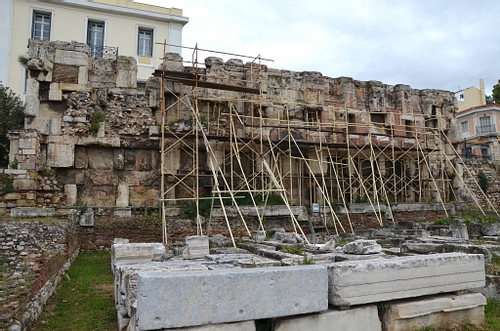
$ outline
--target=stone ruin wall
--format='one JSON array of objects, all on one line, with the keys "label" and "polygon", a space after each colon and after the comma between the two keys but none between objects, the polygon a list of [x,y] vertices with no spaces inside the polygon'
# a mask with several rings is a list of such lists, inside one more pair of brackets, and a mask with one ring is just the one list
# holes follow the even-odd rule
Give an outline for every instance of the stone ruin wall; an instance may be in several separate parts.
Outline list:
[{"label": "stone ruin wall", "polygon": [[[133,58],[120,56],[116,59],[92,59],[88,45],[72,42],[48,42],[29,40],[29,53],[25,129],[11,133],[10,164],[17,164],[17,169],[6,169],[5,173],[15,177],[14,183],[15,193],[4,196],[3,207],[26,206],[88,205],[95,206],[140,206],[157,204],[160,190],[159,124],[161,120],[161,79],[153,76],[148,80],[146,90],[136,89],[137,64]],[[398,144],[404,145],[406,138],[402,124],[408,115],[425,128],[424,122],[435,115],[439,115],[435,125],[446,132],[450,140],[457,141],[454,93],[436,90],[415,90],[406,85],[389,86],[376,81],[362,82],[347,77],[331,78],[316,72],[296,72],[272,69],[262,65],[257,68],[235,59],[224,62],[217,58],[207,58],[200,72],[208,82],[241,85],[244,80],[261,80],[262,95],[257,95],[203,88],[198,90],[200,112],[207,121],[207,130],[222,135],[230,132],[224,111],[232,108],[241,114],[255,114],[262,105],[265,123],[271,125],[284,118],[286,109],[291,123],[298,126],[306,122],[309,112],[318,112],[322,123],[331,123],[332,132],[325,138],[333,142],[346,142],[345,124],[347,115],[351,121],[362,124],[370,121],[370,113],[384,113]],[[189,126],[191,110],[183,105],[167,109],[167,120],[179,132]],[[175,82],[166,82],[166,108],[174,104],[178,97],[192,92],[192,88]],[[443,157],[453,158],[453,152],[446,148],[442,141],[436,141],[440,153],[431,156],[431,168],[436,171],[448,171],[443,164]],[[192,162],[179,151],[177,156],[165,161],[167,165],[181,170],[192,167]],[[169,54],[162,69],[190,72],[175,54]],[[325,133],[317,134],[311,131],[303,131],[299,133],[304,140],[317,141]],[[357,135],[350,138],[351,143],[367,143],[368,135]],[[224,153],[228,143],[212,141],[216,149]],[[92,121],[101,111],[105,120],[92,127]],[[243,136],[256,129],[239,127],[238,131]],[[279,133],[271,128],[263,134],[275,138]],[[214,109],[221,109],[219,118],[211,118]],[[202,155],[200,167],[209,170]],[[361,127],[354,133],[367,133]],[[380,131],[387,130],[381,124]]]},{"label": "stone ruin wall", "polygon": [[[345,145],[348,137],[350,145],[364,145],[375,144],[385,148],[390,144],[388,136],[393,136],[395,147],[405,148],[414,145],[416,136],[423,148],[430,150],[429,160],[432,177],[446,177],[453,181],[453,189],[459,189],[464,186],[455,178],[455,170],[446,162],[446,158],[455,163],[455,154],[445,140],[429,135],[430,131],[442,131],[453,144],[459,140],[455,115],[456,111],[456,101],[452,93],[438,90],[418,90],[406,85],[389,86],[377,81],[361,82],[348,77],[332,78],[324,76],[318,72],[295,72],[273,69],[266,66],[247,63],[235,59],[224,62],[220,58],[210,57],[205,60],[205,68],[198,71],[201,80],[205,82],[250,87],[256,86],[253,82],[260,81],[261,94],[249,94],[205,88],[198,88],[198,109],[207,135],[230,136],[231,111],[242,115],[245,126],[235,122],[236,135],[242,139],[262,135],[262,139],[279,140],[289,122],[293,133],[298,139],[317,143],[321,140],[328,143]],[[175,82],[166,82],[166,93],[167,122],[176,133],[188,132],[192,125],[192,105],[178,102],[179,98],[193,92],[191,88]],[[229,142],[215,139],[210,142],[220,164],[229,154]],[[179,155],[172,158],[167,166],[172,172],[192,169],[191,161]],[[172,54],[163,65],[164,70],[188,72],[193,69],[182,67],[182,59]],[[429,172],[425,169],[421,169],[425,184],[424,190],[428,192],[435,190]],[[305,205],[296,189],[291,199],[292,203]],[[323,170],[319,162],[311,162],[312,170],[316,176]],[[321,122],[324,131],[306,128],[315,122]],[[258,120],[247,120],[253,116],[257,118],[261,113],[263,118],[263,130],[259,128]],[[372,114],[381,114],[384,123],[373,123]],[[426,201],[438,201],[437,194],[427,193]],[[381,173],[389,172],[382,158],[379,162]],[[291,159],[292,168],[299,169],[299,161]],[[314,160],[314,147],[309,147],[309,158]],[[414,175],[416,165],[407,170]],[[443,191],[440,196],[449,197],[449,192]],[[408,125],[414,127],[415,132],[408,132]],[[408,201],[417,201],[418,197],[414,195]],[[455,164],[461,175],[461,164]],[[169,143],[175,143],[175,139],[171,139]],[[175,192],[181,197],[183,192]],[[200,166],[206,168],[200,160]],[[288,183],[288,188],[295,185]],[[156,85],[161,84],[158,78]],[[155,93],[153,88],[149,93]],[[282,172],[288,171],[282,167]]]}]

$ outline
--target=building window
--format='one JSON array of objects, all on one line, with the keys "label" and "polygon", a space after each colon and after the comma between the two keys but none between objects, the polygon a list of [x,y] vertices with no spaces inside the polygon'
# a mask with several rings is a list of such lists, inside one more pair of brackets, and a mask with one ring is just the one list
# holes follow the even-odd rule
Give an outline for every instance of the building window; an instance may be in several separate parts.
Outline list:
[{"label": "building window", "polygon": [[461,131],[462,132],[468,132],[469,130],[469,123],[468,121],[464,121],[460,123]]},{"label": "building window", "polygon": [[51,13],[35,11],[34,10],[33,15],[32,38],[40,40],[50,40],[51,20]]},{"label": "building window", "polygon": [[138,56],[147,57],[152,57],[153,41],[153,30],[144,28],[139,28],[138,33],[138,47],[137,54]]},{"label": "building window", "polygon": [[103,58],[104,40],[104,33],[105,23],[101,21],[95,21],[89,20],[87,27],[87,43],[91,49],[91,56],[94,58]]},{"label": "building window", "polygon": [[370,113],[370,119],[372,123],[383,124],[385,124],[386,120],[385,114],[374,113]]},{"label": "building window", "polygon": [[137,89],[144,90],[146,89],[146,81],[137,81]]},{"label": "building window", "polygon": [[482,127],[489,127],[491,125],[491,121],[489,116],[482,116],[484,117],[479,117],[480,125]]},{"label": "building window", "polygon": [[491,117],[489,116],[481,116],[483,117],[479,117],[479,126],[477,129],[477,133],[480,134],[484,134],[491,133],[495,132],[495,127],[491,122]]},{"label": "building window", "polygon": [[405,126],[406,137],[411,137],[415,135],[416,133],[414,122],[410,120],[404,120]]}]

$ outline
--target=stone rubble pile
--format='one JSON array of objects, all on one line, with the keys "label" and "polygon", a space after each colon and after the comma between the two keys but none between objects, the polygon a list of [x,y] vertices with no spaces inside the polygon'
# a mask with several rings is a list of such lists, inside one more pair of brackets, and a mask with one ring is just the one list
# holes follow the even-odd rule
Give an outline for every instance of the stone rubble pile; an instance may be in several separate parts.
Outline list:
[{"label": "stone rubble pile", "polygon": [[[472,249],[459,239],[453,244],[458,251],[467,251],[475,254],[467,254],[443,248],[442,252],[425,255],[410,252],[401,247],[383,248],[379,240],[358,238],[344,245],[336,244],[334,239],[323,245],[305,245],[289,244],[281,229],[274,229],[274,239],[242,242],[238,247],[222,247],[228,242],[220,235],[215,238],[196,236],[187,238],[185,248],[159,244],[133,244],[122,242],[112,245],[112,267],[115,279],[115,301],[118,312],[119,330],[144,331],[162,331],[178,329],[195,331],[218,330],[255,330],[262,321],[268,321],[274,331],[343,329],[371,331],[394,330],[413,330],[431,326],[438,329],[444,327],[459,327],[468,323],[478,325],[484,321],[485,296],[470,290],[485,287],[485,251]],[[431,244],[436,249],[439,244],[422,242],[405,246]],[[428,236],[427,239],[439,241],[439,237]]]}]

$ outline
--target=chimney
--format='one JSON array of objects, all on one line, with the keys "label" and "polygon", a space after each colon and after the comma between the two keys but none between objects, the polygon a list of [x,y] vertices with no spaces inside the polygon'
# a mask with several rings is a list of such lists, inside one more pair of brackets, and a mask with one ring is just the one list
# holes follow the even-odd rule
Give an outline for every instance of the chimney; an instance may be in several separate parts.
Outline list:
[{"label": "chimney", "polygon": [[484,83],[484,79],[481,78],[479,82],[480,84],[480,96],[481,100],[480,101],[480,105],[485,105],[486,103],[485,92]]}]

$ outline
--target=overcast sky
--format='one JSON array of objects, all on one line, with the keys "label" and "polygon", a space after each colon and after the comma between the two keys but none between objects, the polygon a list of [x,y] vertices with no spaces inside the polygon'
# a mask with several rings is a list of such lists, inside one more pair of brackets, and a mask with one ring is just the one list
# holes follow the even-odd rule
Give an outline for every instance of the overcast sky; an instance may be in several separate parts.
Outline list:
[{"label": "overcast sky", "polygon": [[[329,77],[348,76],[358,80],[377,80],[389,85],[406,84],[419,89],[429,88],[455,91],[473,86],[479,87],[479,79],[484,77],[486,94],[490,96],[492,88],[500,78],[500,0],[407,0],[403,1],[365,0],[257,0],[247,1],[225,0],[136,0],[147,3],[183,9],[183,15],[189,18],[189,23],[183,28],[183,46],[194,47],[197,42],[199,48],[221,51],[273,59],[275,62],[262,62],[273,68],[297,71],[318,71]],[[199,54],[201,60],[209,56],[217,56],[226,59],[235,57],[204,53]],[[184,60],[191,58],[191,51],[183,50]]]}]

